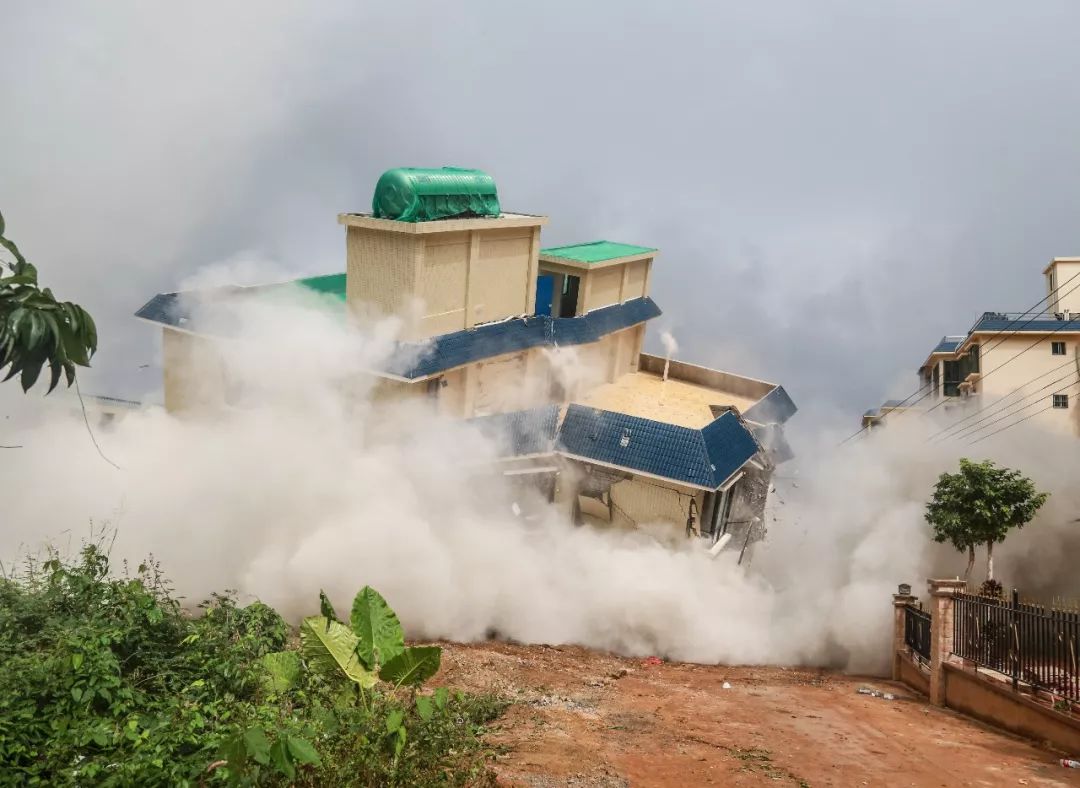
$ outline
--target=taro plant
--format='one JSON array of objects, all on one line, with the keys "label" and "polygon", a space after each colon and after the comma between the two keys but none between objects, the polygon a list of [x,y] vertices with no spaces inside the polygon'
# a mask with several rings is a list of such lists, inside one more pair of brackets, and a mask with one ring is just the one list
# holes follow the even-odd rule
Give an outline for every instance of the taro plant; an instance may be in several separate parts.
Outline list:
[{"label": "taro plant", "polygon": [[[354,599],[348,626],[341,621],[325,593],[320,590],[320,615],[305,618],[300,626],[301,655],[287,651],[267,654],[262,659],[267,674],[266,685],[276,691],[286,691],[300,682],[301,658],[308,669],[330,680],[345,680],[353,686],[360,702],[370,709],[367,691],[374,691],[381,680],[393,691],[405,687],[415,689],[437,673],[441,662],[441,648],[434,646],[406,647],[402,627],[396,614],[383,597],[370,586],[364,586]],[[388,713],[385,722],[386,733],[392,738],[395,763],[405,748],[407,737],[404,709],[394,709]],[[444,710],[448,699],[445,690],[440,690],[431,698],[414,695],[413,703],[421,720],[429,721],[436,710]]]},{"label": "taro plant", "polygon": [[[407,647],[404,642],[404,634],[398,617],[382,596],[370,586],[366,586],[354,597],[349,625],[341,622],[325,594],[320,591],[321,615],[304,618],[300,630],[303,658],[309,668],[324,674],[338,674],[355,684],[362,699],[364,690],[372,688],[381,680],[396,689],[404,686],[417,687],[437,673],[441,660],[441,648],[434,646]],[[274,668],[276,680],[284,680],[280,669]]]}]

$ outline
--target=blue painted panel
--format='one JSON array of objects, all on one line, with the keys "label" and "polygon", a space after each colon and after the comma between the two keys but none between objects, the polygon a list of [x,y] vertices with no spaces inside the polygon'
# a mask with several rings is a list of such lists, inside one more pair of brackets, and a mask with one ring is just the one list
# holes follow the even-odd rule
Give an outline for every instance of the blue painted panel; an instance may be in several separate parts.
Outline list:
[{"label": "blue painted panel", "polygon": [[541,275],[537,277],[536,298],[535,315],[551,316],[554,291],[554,275]]}]

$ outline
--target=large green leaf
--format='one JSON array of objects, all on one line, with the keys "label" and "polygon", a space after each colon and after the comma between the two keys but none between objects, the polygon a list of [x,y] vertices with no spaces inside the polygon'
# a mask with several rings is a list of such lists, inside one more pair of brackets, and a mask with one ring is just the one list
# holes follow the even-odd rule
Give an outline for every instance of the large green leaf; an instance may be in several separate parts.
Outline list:
[{"label": "large green leaf", "polygon": [[366,670],[357,657],[356,650],[358,639],[348,627],[338,622],[331,621],[322,616],[312,616],[304,619],[300,629],[302,655],[309,668],[326,676],[339,675],[366,688],[374,686],[377,682],[377,677],[373,672]]},{"label": "large green leaf", "polygon": [[294,736],[287,736],[286,739],[288,750],[293,760],[301,764],[321,765],[321,759],[312,744],[305,739]]},{"label": "large green leaf", "polygon": [[370,586],[365,586],[355,597],[351,613],[352,628],[358,638],[357,654],[364,666],[370,670],[375,670],[378,665],[385,665],[403,652],[405,647],[402,627],[396,615],[382,596]]},{"label": "large green leaf", "polygon": [[410,647],[382,666],[379,672],[379,677],[388,682],[399,686],[404,685],[419,685],[436,674],[440,666],[441,660],[441,648],[433,645],[423,647]]},{"label": "large green leaf", "polygon": [[267,675],[265,683],[267,688],[273,692],[284,692],[296,686],[300,679],[301,663],[299,654],[294,651],[269,652],[260,659]]}]

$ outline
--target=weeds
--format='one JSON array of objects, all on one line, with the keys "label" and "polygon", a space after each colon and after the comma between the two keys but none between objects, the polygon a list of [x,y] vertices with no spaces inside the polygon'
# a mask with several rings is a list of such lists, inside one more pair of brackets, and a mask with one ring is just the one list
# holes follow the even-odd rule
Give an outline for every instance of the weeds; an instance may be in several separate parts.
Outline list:
[{"label": "weeds", "polygon": [[[194,786],[199,785],[466,785],[490,783],[484,739],[487,724],[506,708],[499,698],[418,689],[439,665],[430,647],[365,651],[371,681],[358,698],[357,686],[342,675],[321,670],[300,651],[288,649],[289,627],[273,609],[259,602],[240,608],[231,593],[211,596],[195,617],[184,612],[156,562],[145,562],[132,577],[112,576],[106,551],[90,544],[71,562],[52,554],[46,561],[28,564],[21,574],[0,578],[0,785]],[[395,638],[389,608],[368,611]]]}]

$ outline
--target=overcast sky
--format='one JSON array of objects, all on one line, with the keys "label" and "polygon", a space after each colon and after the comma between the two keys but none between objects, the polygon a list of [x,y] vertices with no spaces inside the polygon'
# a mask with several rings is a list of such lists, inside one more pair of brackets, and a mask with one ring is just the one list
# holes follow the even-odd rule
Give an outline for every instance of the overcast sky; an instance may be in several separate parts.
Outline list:
[{"label": "overcast sky", "polygon": [[100,393],[140,394],[155,388],[157,333],[130,315],[157,291],[172,290],[203,266],[242,254],[298,274],[343,271],[344,239],[335,214],[367,209],[378,173],[398,165],[481,167],[495,175],[505,209],[548,214],[545,245],[604,238],[660,247],[652,291],[687,360],[780,381],[812,419],[839,419],[853,427],[861,410],[916,386],[915,369],[942,333],[963,333],[983,310],[1021,311],[1043,295],[1042,268],[1052,255],[1080,255],[1080,46],[1080,2],[1010,2],[593,2],[435,2],[67,3],[30,0],[6,4],[0,94],[0,203],[11,234],[59,296],[82,302],[98,317],[103,337],[93,388]]}]

